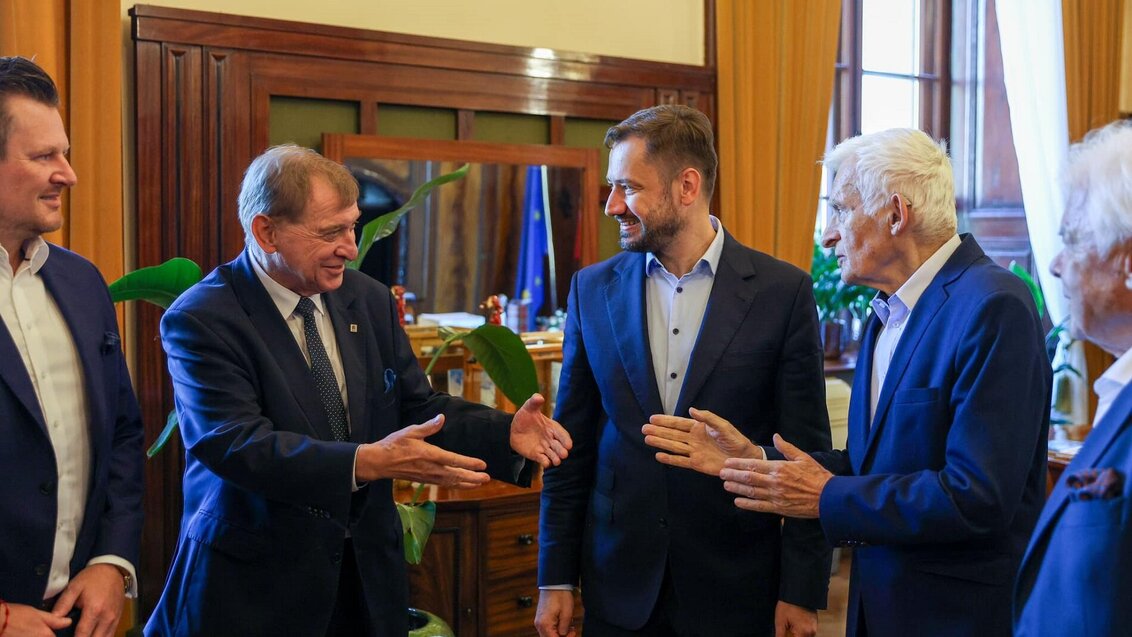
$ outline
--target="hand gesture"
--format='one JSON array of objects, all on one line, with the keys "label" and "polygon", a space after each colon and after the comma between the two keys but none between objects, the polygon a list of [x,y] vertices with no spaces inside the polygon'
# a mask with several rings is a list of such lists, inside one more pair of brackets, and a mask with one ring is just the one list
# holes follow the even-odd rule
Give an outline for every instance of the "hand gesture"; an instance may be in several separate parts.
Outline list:
[{"label": "hand gesture", "polygon": [[7,637],[54,637],[57,631],[70,626],[72,622],[71,618],[43,611],[31,606],[11,603],[8,606],[8,628],[2,633]]},{"label": "hand gesture", "polygon": [[531,396],[515,414],[512,421],[510,433],[510,444],[513,450],[529,460],[539,463],[544,468],[553,465],[558,466],[567,456],[573,442],[568,432],[557,422],[543,414],[541,410],[545,400],[541,395],[536,393]]},{"label": "hand gesture", "polygon": [[795,637],[816,637],[818,625],[818,615],[816,611],[782,601],[778,601],[775,611],[775,637],[785,637],[789,635]]},{"label": "hand gesture", "polygon": [[118,568],[110,564],[101,563],[88,566],[79,572],[67,585],[55,603],[52,614],[62,619],[76,607],[82,610],[74,633],[75,637],[112,637],[117,627],[124,605],[124,579]]},{"label": "hand gesture", "polygon": [[575,637],[576,631],[572,624],[573,620],[573,590],[540,590],[539,600],[536,615],[535,624],[539,637]]},{"label": "hand gesture", "polygon": [[720,476],[725,482],[725,489],[740,496],[735,499],[736,506],[744,509],[798,518],[819,518],[820,497],[826,483],[834,476],[809,455],[775,434],[774,439],[775,448],[788,459],[784,461],[737,459],[728,459]]},{"label": "hand gesture", "polygon": [[718,477],[727,458],[765,458],[761,448],[755,445],[728,421],[707,410],[689,409],[691,418],[663,415],[653,415],[641,431],[645,434],[645,443],[664,451],[656,453],[656,460],[664,464],[690,469]]},{"label": "hand gesture", "polygon": [[455,488],[469,488],[485,484],[491,479],[485,472],[486,464],[483,460],[454,453],[426,442],[426,438],[440,431],[444,423],[444,415],[439,415],[423,424],[412,425],[397,431],[376,442],[361,445],[357,454],[356,477],[358,481],[370,481],[379,479],[396,478],[428,483]]}]

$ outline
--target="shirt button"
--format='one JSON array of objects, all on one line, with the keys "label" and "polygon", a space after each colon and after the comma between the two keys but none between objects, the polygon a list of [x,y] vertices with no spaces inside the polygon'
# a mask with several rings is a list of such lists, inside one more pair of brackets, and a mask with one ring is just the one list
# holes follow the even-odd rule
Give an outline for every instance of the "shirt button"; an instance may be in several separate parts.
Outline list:
[{"label": "shirt button", "polygon": [[682,287],[677,287],[676,290],[677,293],[682,293],[683,289]]},{"label": "shirt button", "polygon": [[671,379],[676,379],[677,377],[677,373],[673,372],[669,374]]},{"label": "shirt button", "polygon": [[674,328],[671,332],[675,335],[679,334],[679,328]]}]

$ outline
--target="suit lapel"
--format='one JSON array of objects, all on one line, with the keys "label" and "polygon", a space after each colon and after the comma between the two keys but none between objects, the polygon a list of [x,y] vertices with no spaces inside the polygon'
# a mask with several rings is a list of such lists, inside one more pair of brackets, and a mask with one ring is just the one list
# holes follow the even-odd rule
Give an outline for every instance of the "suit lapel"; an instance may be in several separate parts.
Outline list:
[{"label": "suit lapel", "polygon": [[691,404],[729,344],[745,321],[756,293],[755,272],[753,264],[738,250],[733,238],[725,232],[724,245],[714,278],[705,313],[675,410],[675,415],[686,415]]},{"label": "suit lapel", "polygon": [[[361,330],[373,328],[373,321],[365,321],[355,306],[355,295],[344,286],[336,290],[322,295],[333,325],[339,354],[343,367],[347,391],[351,438],[355,442],[366,442],[368,433],[364,428],[367,397],[371,394],[367,390],[368,380],[366,370],[365,334]],[[377,351],[367,353],[373,369],[382,370],[384,366]]]},{"label": "suit lapel", "polygon": [[23,359],[18,350],[5,323],[0,320],[0,381],[4,382],[37,424],[42,432],[47,435],[44,417],[41,410],[28,372],[23,363]]},{"label": "suit lapel", "polygon": [[1088,436],[1085,443],[1062,474],[1042,511],[1023,559],[1018,580],[1020,590],[1027,594],[1038,565],[1039,557],[1044,555],[1053,525],[1069,501],[1069,489],[1064,485],[1069,475],[1083,468],[1095,467],[1100,459],[1127,426],[1132,426],[1128,421],[1132,412],[1132,384],[1124,387],[1102,419]]},{"label": "suit lapel", "polygon": [[868,441],[868,433],[871,428],[869,420],[870,416],[869,412],[871,404],[871,376],[872,356],[881,327],[880,319],[874,314],[867,320],[860,346],[850,403],[849,424],[849,437],[847,444],[851,462],[856,475],[861,475],[863,462]]},{"label": "suit lapel", "polygon": [[312,373],[293,334],[287,326],[284,318],[253,270],[247,250],[231,263],[232,281],[235,294],[279,366],[293,397],[306,417],[315,437],[326,440],[334,440],[324,407],[318,394]]},{"label": "suit lapel", "polygon": [[644,264],[645,258],[643,254],[632,254],[615,269],[614,278],[605,286],[604,291],[611,329],[625,371],[636,398],[646,415],[662,413],[663,409],[652,363],[645,312],[645,287]]}]

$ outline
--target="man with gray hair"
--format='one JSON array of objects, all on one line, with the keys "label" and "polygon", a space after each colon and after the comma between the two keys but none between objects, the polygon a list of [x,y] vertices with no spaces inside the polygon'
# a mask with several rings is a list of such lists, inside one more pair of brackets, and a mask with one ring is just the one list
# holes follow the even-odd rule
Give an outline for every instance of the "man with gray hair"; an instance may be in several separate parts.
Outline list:
[{"label": "man with gray hair", "polygon": [[144,632],[148,635],[208,635],[212,637],[256,635],[403,635],[407,633],[407,580],[399,519],[392,501],[392,478],[458,487],[478,486],[493,478],[529,485],[532,467],[523,458],[548,466],[564,459],[572,443],[567,432],[539,411],[544,399],[536,394],[513,416],[431,390],[412,352],[388,287],[345,267],[356,256],[357,184],[344,167],[305,148],[286,145],[269,149],[247,168],[238,203],[247,249],[182,295],[163,316],[161,327],[186,451],[183,517],[178,545],[164,591]]},{"label": "man with gray hair", "polygon": [[894,129],[849,139],[829,152],[824,163],[835,175],[823,245],[834,249],[845,282],[879,289],[863,337],[850,405],[847,451],[807,454],[777,435],[773,448],[745,446],[727,422],[706,416],[703,428],[689,428],[690,454],[744,448],[743,457],[726,459],[720,475],[740,508],[819,520],[828,541],[854,548],[846,629],[849,636],[1005,636],[1011,633],[1011,584],[1044,496],[1051,370],[1044,353],[1042,328],[1032,297],[1020,279],[991,262],[971,236],[957,236],[952,171],[945,147],[918,130]]}]

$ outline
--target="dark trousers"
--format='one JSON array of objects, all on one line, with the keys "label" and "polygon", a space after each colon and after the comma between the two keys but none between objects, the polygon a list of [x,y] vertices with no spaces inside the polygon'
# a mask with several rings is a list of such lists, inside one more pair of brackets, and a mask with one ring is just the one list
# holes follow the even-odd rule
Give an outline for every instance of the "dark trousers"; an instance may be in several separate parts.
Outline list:
[{"label": "dark trousers", "polygon": [[354,551],[351,540],[347,537],[344,547],[338,589],[333,613],[325,637],[363,637],[369,635],[368,627],[370,623],[364,599]]}]

